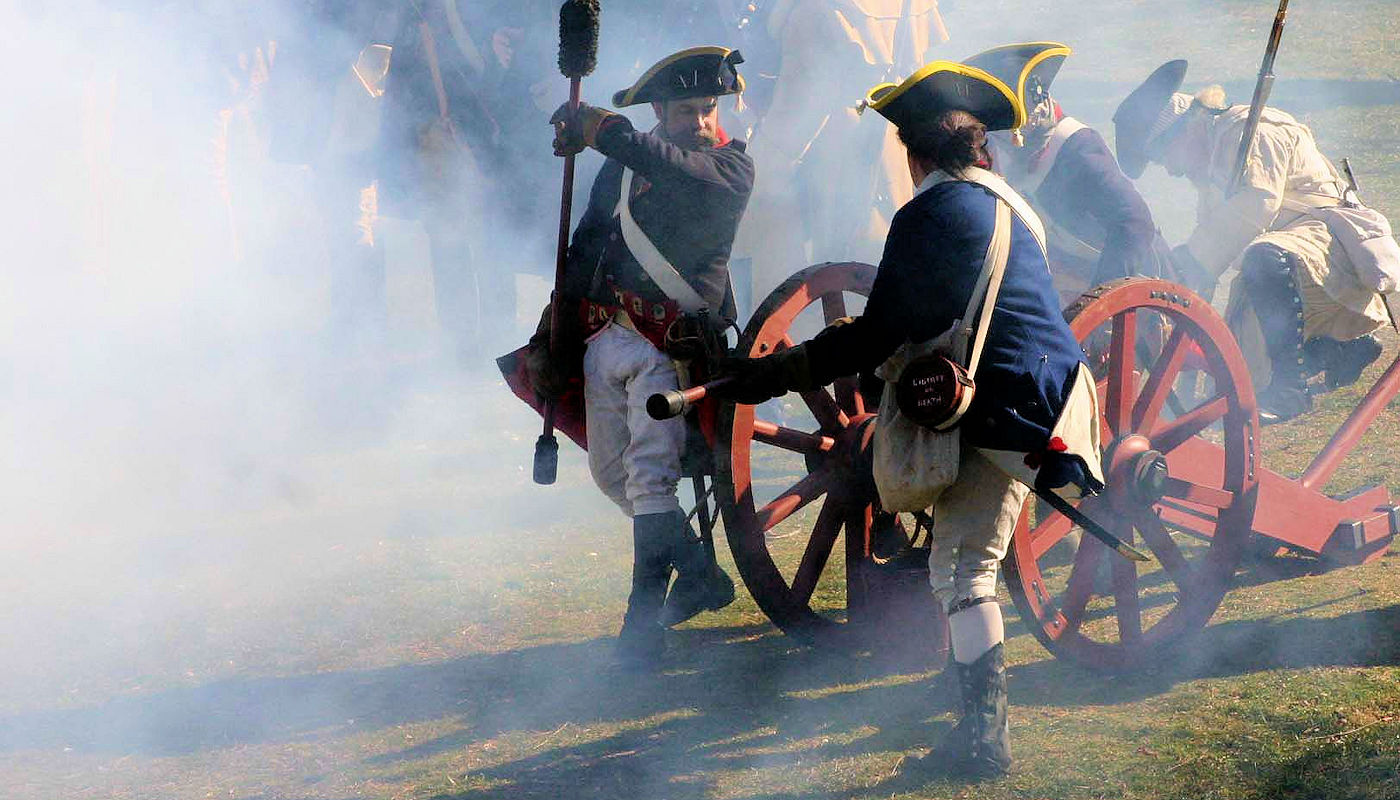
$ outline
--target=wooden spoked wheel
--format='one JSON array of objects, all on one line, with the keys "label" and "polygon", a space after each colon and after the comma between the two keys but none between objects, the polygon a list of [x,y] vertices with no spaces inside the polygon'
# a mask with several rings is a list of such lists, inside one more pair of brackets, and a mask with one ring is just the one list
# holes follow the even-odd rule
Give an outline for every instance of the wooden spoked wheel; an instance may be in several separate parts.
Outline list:
[{"label": "wooden spoked wheel", "polygon": [[[815,645],[847,648],[869,645],[868,626],[841,624],[880,617],[882,599],[900,595],[889,588],[901,579],[890,570],[872,574],[871,527],[876,501],[868,454],[875,409],[867,409],[853,375],[830,386],[759,407],[726,403],[720,408],[716,472],[717,494],[732,555],[747,588],[765,614],[785,632]],[[782,349],[857,309],[873,284],[875,267],[858,263],[826,263],[803,269],[773,291],[757,310],[737,348],[749,357],[761,357]],[[922,576],[906,572],[903,581],[920,586],[904,596],[927,595],[926,568]]]},{"label": "wooden spoked wheel", "polygon": [[1155,558],[1148,564],[1126,560],[1075,527],[1067,518],[1028,500],[1005,563],[1008,586],[1024,622],[1053,654],[1097,670],[1127,670],[1168,655],[1181,640],[1204,627],[1227,591],[1250,534],[1256,500],[1257,416],[1253,390],[1245,362],[1226,324],[1207,302],[1178,285],[1159,280],[1133,278],[1107,284],[1085,294],[1064,312],[1077,339],[1092,353],[1100,400],[1106,488],[1102,494],[1082,501],[1078,508],[1121,538],[1149,550]]}]

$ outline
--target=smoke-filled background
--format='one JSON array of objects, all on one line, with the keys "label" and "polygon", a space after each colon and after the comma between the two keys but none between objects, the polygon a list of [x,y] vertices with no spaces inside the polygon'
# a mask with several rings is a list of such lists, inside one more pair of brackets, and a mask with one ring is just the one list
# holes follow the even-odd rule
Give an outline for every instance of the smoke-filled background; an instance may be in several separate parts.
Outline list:
[{"label": "smoke-filled background", "polygon": [[[70,2],[0,4],[8,78],[0,115],[3,472],[0,476],[0,797],[857,797],[880,783],[899,755],[932,743],[947,699],[920,674],[808,652],[776,634],[746,597],[722,618],[680,632],[673,671],[655,679],[620,678],[603,670],[626,594],[630,554],[627,521],[590,485],[581,452],[565,444],[558,487],[532,486],[528,466],[538,421],[496,378],[492,358],[527,339],[549,292],[559,185],[546,119],[568,89],[554,68],[556,3],[456,0],[465,33],[444,22],[443,3]],[[1096,683],[1052,660],[1018,627],[1012,689],[1027,771],[1005,796],[1154,796],[1215,762],[1188,743],[1213,740],[1186,717],[1234,725],[1242,704],[1304,685],[1283,704],[1298,713],[1253,731],[1297,743],[1359,726],[1392,739],[1400,692],[1395,664],[1396,582],[1391,558],[1370,570],[1245,592],[1258,614],[1226,606],[1218,658],[1136,682]],[[1217,81],[1246,103],[1273,11],[1270,3],[1004,2],[944,4],[950,39],[931,53],[954,60],[1011,40],[1063,40],[1075,47],[1054,92],[1068,112],[1105,132],[1117,101],[1164,59],[1191,57],[1190,87]],[[1385,1],[1295,2],[1273,102],[1312,124],[1325,154],[1351,157],[1373,206],[1400,214],[1400,90],[1393,75],[1400,14]],[[769,5],[605,1],[599,71],[585,82],[585,98],[602,105],[656,59],[678,48],[740,35],[730,14],[761,26]],[[451,101],[489,109],[498,135],[445,187],[424,179],[406,153],[433,150],[418,133],[405,145],[403,113],[431,120],[439,103],[431,81],[397,85],[419,21],[436,25]],[[1195,194],[1156,168],[1140,183],[1169,242],[1189,233]],[[1398,797],[1393,756],[1351,749],[1351,770],[1379,769],[1366,797]],[[1388,448],[1373,436],[1346,474],[1375,483],[1397,478]],[[815,109],[855,104],[816,84],[807,93]],[[575,218],[601,158],[583,155]],[[750,60],[771,71],[771,40],[752,34]],[[389,76],[376,79],[373,43],[394,45]],[[389,107],[396,90],[414,98],[407,112]]]}]

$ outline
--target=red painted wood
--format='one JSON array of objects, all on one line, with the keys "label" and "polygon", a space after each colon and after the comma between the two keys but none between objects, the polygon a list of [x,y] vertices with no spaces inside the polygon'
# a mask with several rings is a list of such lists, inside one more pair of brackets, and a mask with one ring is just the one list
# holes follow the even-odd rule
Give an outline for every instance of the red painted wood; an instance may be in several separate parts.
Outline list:
[{"label": "red painted wood", "polygon": [[[1126,540],[1139,533],[1158,561],[1135,566],[1083,535],[1066,585],[1062,565],[1039,563],[1069,527],[1056,514],[1029,528],[1029,504],[1024,510],[1005,565],[1012,596],[1035,636],[1056,655],[1095,669],[1126,670],[1171,654],[1184,638],[1204,626],[1224,595],[1248,537],[1256,498],[1257,427],[1253,391],[1244,361],[1224,321],[1200,298],[1173,284],[1149,279],[1124,279],[1094,290],[1065,312],[1074,333],[1087,348],[1108,346],[1098,371],[1104,430],[1145,436],[1119,451],[1122,468],[1114,471],[1104,495],[1118,515],[1105,518]],[[1200,400],[1180,418],[1164,418],[1167,398],[1188,359],[1211,379],[1216,396]],[[1154,502],[1130,482],[1134,479],[1133,458],[1145,448],[1165,454],[1169,475],[1168,492],[1185,496]],[[1096,547],[1111,564],[1110,612],[1118,623],[1113,631],[1097,625],[1086,633],[1081,622],[1099,574]],[[1154,597],[1151,621],[1144,620],[1142,592],[1162,579],[1176,584],[1178,592]],[[1055,596],[1047,591],[1046,577],[1052,569],[1065,590]],[[1155,340],[1160,351],[1138,359],[1141,347],[1151,351]]]},{"label": "red painted wood", "polygon": [[1106,403],[1103,413],[1111,430],[1120,436],[1132,430],[1132,411],[1136,395],[1135,350],[1137,331],[1137,314],[1131,308],[1115,315],[1112,321]]},{"label": "red painted wood", "polygon": [[1400,390],[1400,353],[1377,381],[1320,453],[1315,458],[1300,479],[1300,486],[1310,489],[1321,489],[1359,441],[1364,433]]}]

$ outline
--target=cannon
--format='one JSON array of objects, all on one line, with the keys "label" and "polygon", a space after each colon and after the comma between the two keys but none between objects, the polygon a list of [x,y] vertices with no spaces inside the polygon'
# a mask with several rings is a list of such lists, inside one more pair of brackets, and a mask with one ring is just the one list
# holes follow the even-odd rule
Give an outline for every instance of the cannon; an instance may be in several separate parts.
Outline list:
[{"label": "cannon", "polygon": [[[1400,356],[1392,363],[1300,477],[1289,478],[1259,463],[1259,428],[1254,391],[1243,355],[1225,322],[1206,300],[1177,284],[1153,278],[1126,278],[1090,289],[1064,311],[1072,330],[1085,349],[1099,389],[1106,488],[1078,504],[1079,510],[1154,557],[1147,565],[1118,557],[1095,537],[1080,536],[1073,521],[1029,496],[1003,566],[1006,583],[1023,622],[1053,655],[1094,670],[1125,671],[1161,659],[1205,626],[1220,604],[1245,554],[1288,550],[1336,565],[1359,564],[1383,556],[1400,527],[1400,511],[1383,485],[1332,498],[1321,490],[1364,432],[1400,390]],[[870,440],[877,417],[853,375],[827,387],[760,407],[721,402],[694,388],[684,397],[653,397],[654,414],[678,413],[696,401],[707,422],[701,457],[689,459],[702,538],[710,543],[716,516],[723,520],[725,537],[744,584],[766,616],[787,634],[819,647],[862,650],[919,648],[936,659],[946,655],[946,624],[927,591],[926,538],[936,518],[882,512],[870,469]],[[765,298],[741,334],[735,354],[759,358],[793,344],[797,328],[816,328],[845,316],[868,296],[876,271],[871,265],[847,262],[817,264],[796,273]]]}]

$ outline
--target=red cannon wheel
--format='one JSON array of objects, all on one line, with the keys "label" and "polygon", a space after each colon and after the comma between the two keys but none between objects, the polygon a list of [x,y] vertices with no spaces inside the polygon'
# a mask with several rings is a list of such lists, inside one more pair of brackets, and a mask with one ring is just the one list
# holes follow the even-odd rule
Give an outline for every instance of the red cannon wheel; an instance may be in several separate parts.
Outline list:
[{"label": "red cannon wheel", "polygon": [[[869,647],[880,638],[878,625],[847,625],[842,622],[887,622],[912,616],[930,650],[940,652],[943,632],[928,596],[926,565],[910,559],[911,568],[901,570],[897,564],[878,564],[871,547],[871,524],[877,498],[870,471],[869,444],[876,409],[867,409],[854,376],[838,380],[834,386],[799,395],[798,411],[784,414],[786,425],[764,419],[774,408],[724,403],[720,411],[716,471],[717,494],[731,551],[746,586],[766,615],[788,634],[820,646]],[[869,294],[876,269],[861,263],[827,263],[803,269],[774,290],[754,314],[737,349],[752,358],[767,355],[815,333],[822,326],[856,311],[852,306]]]},{"label": "red cannon wheel", "polygon": [[1167,655],[1185,637],[1203,628],[1225,595],[1249,537],[1256,501],[1257,413],[1251,380],[1241,353],[1226,324],[1205,300],[1177,285],[1160,280],[1130,278],[1107,284],[1087,293],[1064,312],[1080,344],[1095,342],[1096,361],[1107,486],[1101,495],[1081,502],[1080,508],[1124,540],[1146,545],[1156,560],[1143,565],[1121,558],[1088,535],[1080,536],[1067,518],[1027,501],[1005,563],[1007,583],[1022,618],[1040,641],[1056,655],[1097,670],[1127,670]]}]

